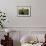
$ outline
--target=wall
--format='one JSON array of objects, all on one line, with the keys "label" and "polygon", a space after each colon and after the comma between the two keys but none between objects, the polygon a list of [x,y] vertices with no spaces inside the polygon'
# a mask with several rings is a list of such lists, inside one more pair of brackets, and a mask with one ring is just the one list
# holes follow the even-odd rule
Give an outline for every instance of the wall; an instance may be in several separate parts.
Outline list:
[{"label": "wall", "polygon": [[[1,9],[6,12],[7,17],[9,22],[7,22],[6,26],[9,27],[46,27],[46,8],[45,3],[46,5],[46,0],[42,1],[44,0],[20,0],[22,1],[16,0],[6,0],[8,1],[4,0],[0,0],[0,9]],[[20,5],[21,6],[31,6],[32,10],[31,8],[31,16],[29,17],[18,17],[17,14],[17,7],[15,7]]]},{"label": "wall", "polygon": [[[0,8],[2,11],[6,12],[6,15],[7,15],[7,20],[8,20],[5,24],[6,27],[13,27],[13,28],[16,28],[16,30],[24,30],[24,31],[28,29],[28,30],[39,30],[39,31],[41,30],[42,31],[42,30],[45,30],[46,31],[46,6],[45,5],[46,4],[46,0],[43,1],[43,0],[21,0],[20,2],[19,0],[0,0]],[[30,17],[19,17],[17,16],[17,6],[31,6],[31,16]],[[23,28],[23,27],[25,27]],[[17,28],[16,27],[17,27]]]}]

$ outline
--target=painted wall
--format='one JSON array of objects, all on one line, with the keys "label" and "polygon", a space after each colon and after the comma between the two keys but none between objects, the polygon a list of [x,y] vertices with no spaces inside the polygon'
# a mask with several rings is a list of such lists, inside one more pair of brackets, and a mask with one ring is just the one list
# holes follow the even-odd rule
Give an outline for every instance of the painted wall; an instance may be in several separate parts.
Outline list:
[{"label": "painted wall", "polygon": [[[8,27],[46,27],[46,7],[45,3],[46,5],[46,0],[42,1],[44,0],[20,0],[22,1],[18,0],[0,0],[0,9],[1,9],[6,12],[6,13],[8,20],[7,24],[5,25]],[[17,14],[17,7],[15,6],[31,6],[31,16],[29,17],[18,17]]]}]

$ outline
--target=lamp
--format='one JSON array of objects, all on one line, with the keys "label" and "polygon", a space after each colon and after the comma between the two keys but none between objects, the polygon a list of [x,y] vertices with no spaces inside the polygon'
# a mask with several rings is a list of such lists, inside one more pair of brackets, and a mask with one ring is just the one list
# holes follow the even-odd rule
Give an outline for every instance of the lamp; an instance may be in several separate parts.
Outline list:
[{"label": "lamp", "polygon": [[9,29],[5,29],[5,32],[8,33],[9,33]]}]

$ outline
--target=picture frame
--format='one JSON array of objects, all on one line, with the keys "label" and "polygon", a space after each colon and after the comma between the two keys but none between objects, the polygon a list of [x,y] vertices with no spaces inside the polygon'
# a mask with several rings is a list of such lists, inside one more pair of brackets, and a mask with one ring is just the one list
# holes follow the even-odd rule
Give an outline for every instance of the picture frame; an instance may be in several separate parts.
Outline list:
[{"label": "picture frame", "polygon": [[17,16],[22,16],[20,17],[24,16],[22,17],[27,17],[31,16],[31,7],[27,6],[17,6]]}]

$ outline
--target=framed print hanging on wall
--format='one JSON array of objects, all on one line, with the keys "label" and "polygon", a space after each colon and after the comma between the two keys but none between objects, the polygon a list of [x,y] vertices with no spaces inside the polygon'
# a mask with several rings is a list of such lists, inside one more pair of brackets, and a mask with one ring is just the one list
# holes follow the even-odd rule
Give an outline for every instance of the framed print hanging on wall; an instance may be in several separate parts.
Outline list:
[{"label": "framed print hanging on wall", "polygon": [[31,7],[27,6],[17,6],[17,14],[18,16],[22,16],[26,17],[27,16],[31,16]]}]

